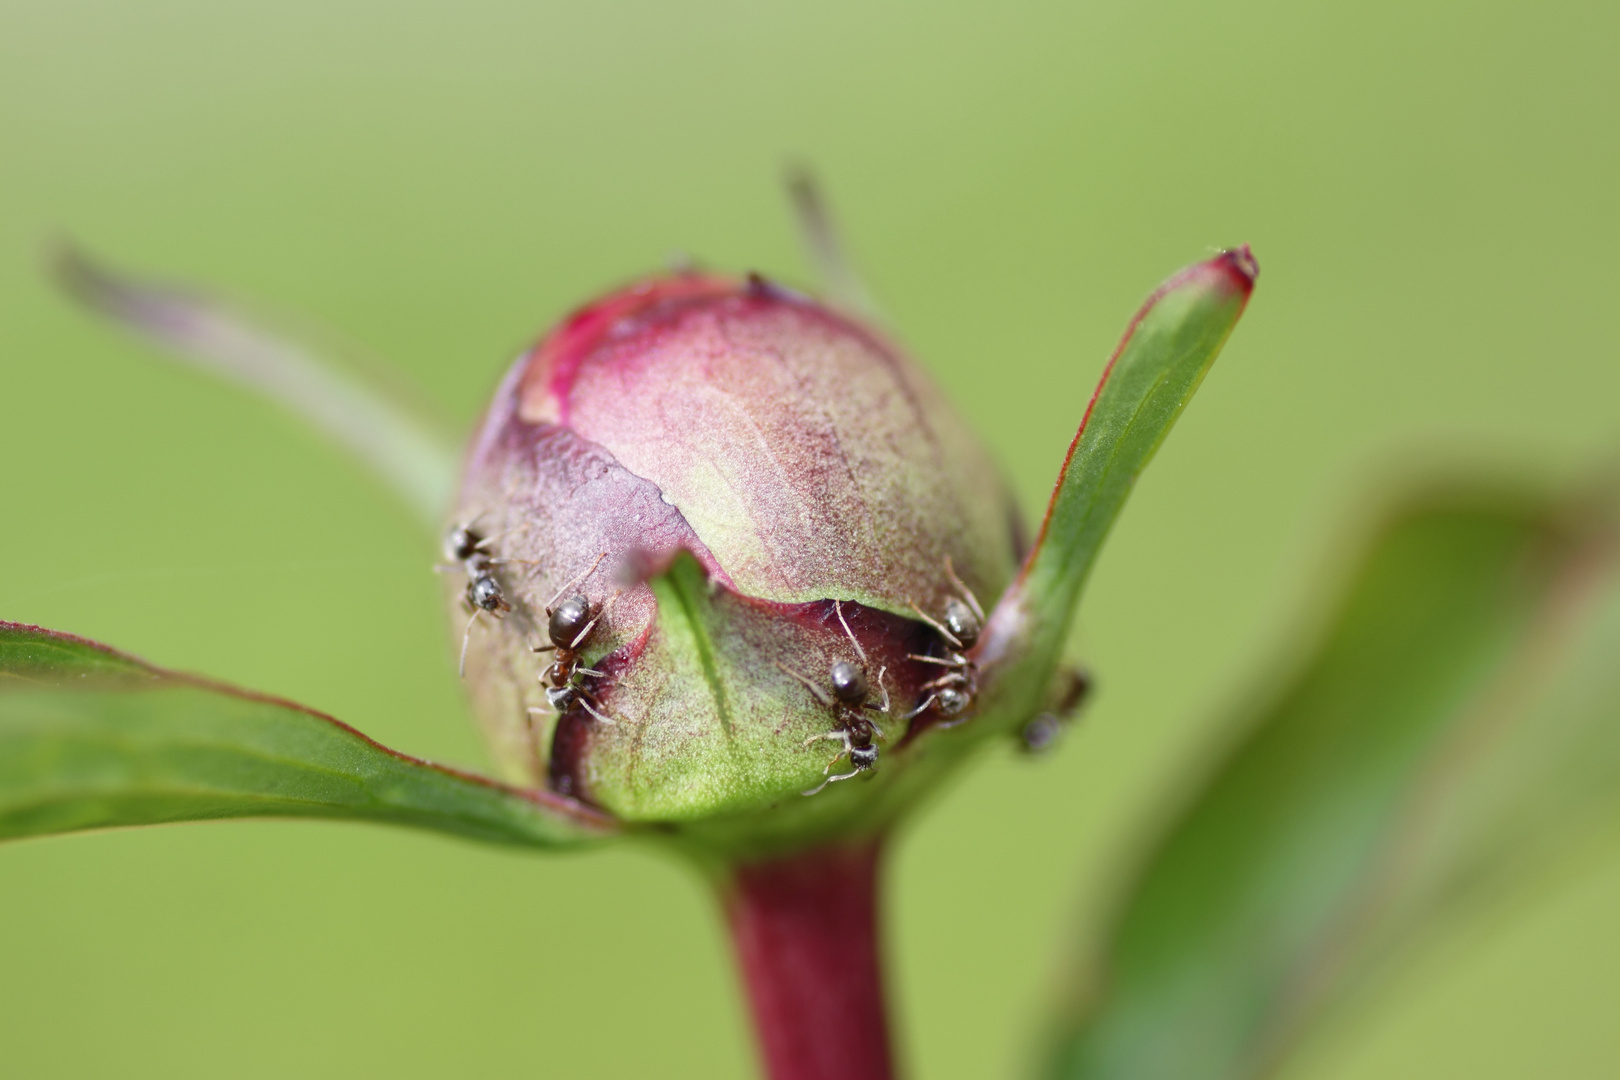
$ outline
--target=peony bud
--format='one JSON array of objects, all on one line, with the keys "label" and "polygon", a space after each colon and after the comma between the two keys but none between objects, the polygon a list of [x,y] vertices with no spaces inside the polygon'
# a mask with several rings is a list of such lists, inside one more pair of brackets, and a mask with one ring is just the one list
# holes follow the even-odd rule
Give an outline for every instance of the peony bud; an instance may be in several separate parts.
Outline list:
[{"label": "peony bud", "polygon": [[[1148,351],[1180,347],[1190,311],[1220,335],[1187,339],[1186,386],[1157,377],[1132,388],[1136,362],[1128,357],[1120,393],[1159,395],[1165,404],[1108,417],[1104,440],[1124,438],[1129,470],[1079,465],[1043,529],[1059,532],[1011,587],[1025,553],[1019,516],[999,470],[930,380],[870,327],[762,280],[683,274],[638,284],[579,310],[513,365],[470,448],[446,552],[465,572],[453,589],[466,678],[504,772],[598,807],[626,824],[674,829],[697,845],[738,855],[879,831],[916,792],[975,740],[946,735],[952,727],[1016,734],[1052,697],[1054,650],[1095,547],[1133,478],[1236,319],[1252,278],[1235,254],[1192,268],[1155,299],[1171,321],[1138,323]],[[1057,606],[1029,593],[1030,581],[1050,582]],[[982,656],[1012,678],[981,680]]]},{"label": "peony bud", "polygon": [[[470,453],[455,521],[469,530],[477,549],[465,596],[500,618],[476,616],[466,648],[466,672],[484,724],[508,773],[595,804],[628,822],[678,822],[743,815],[797,800],[828,778],[888,772],[894,749],[931,724],[961,718],[971,706],[971,679],[948,659],[978,627],[977,598],[999,596],[1018,566],[1020,520],[998,470],[930,380],[874,332],[805,298],[760,281],[683,275],[640,284],[579,310],[516,364],[501,387]],[[475,593],[497,587],[509,611],[498,612]],[[832,784],[814,798],[837,798]]]}]

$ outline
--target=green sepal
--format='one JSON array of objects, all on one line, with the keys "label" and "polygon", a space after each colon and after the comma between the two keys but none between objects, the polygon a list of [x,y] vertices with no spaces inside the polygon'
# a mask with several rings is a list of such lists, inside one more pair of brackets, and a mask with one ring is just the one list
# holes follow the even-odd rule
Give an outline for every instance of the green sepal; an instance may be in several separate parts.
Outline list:
[{"label": "green sepal", "polygon": [[986,670],[986,697],[1001,711],[1026,718],[1040,707],[1040,697],[1059,659],[1081,592],[1107,535],[1143,471],[1197,389],[1245,309],[1259,269],[1246,245],[1185,269],[1159,287],[1138,312],[1108,364],[1064,461],[1041,529],[1019,575],[999,601],[976,653]]}]

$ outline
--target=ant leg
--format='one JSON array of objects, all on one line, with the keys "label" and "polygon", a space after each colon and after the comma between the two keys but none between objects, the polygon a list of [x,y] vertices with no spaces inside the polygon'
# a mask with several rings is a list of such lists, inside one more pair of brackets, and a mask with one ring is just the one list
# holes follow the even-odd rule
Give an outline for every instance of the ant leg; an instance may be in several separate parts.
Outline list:
[{"label": "ant leg", "polygon": [[802,744],[807,747],[816,741],[829,740],[841,742],[844,746],[844,753],[849,753],[851,745],[851,738],[849,733],[840,729],[811,736],[805,739]]},{"label": "ant leg", "polygon": [[582,695],[579,699],[581,706],[592,716],[599,721],[610,726],[617,727],[617,722],[606,715],[597,709]]},{"label": "ant leg", "polygon": [[870,702],[863,703],[863,707],[885,714],[890,711],[890,697],[884,679],[886,672],[886,666],[881,668],[876,681],[882,695],[881,707]]},{"label": "ant leg", "polygon": [[914,654],[907,654],[907,659],[915,661],[935,664],[954,668],[958,668],[962,666],[961,662],[957,660],[932,657]]},{"label": "ant leg", "polygon": [[835,613],[849,639],[854,647],[863,668],[869,663],[863,648],[851,630],[842,613],[841,601],[835,600],[834,605]]},{"label": "ant leg", "polygon": [[482,608],[475,608],[465,628],[463,641],[458,668],[458,673],[461,678],[465,678],[465,662],[472,626],[482,612]]},{"label": "ant leg", "polygon": [[986,620],[985,613],[976,597],[956,573],[951,559],[948,554],[945,558],[945,569],[948,576],[963,598],[968,604],[982,625]]},{"label": "ant leg", "polygon": [[576,674],[580,674],[589,675],[601,678],[607,674],[590,668],[581,667],[576,669]]},{"label": "ant leg", "polygon": [[859,775],[859,770],[852,770],[850,772],[833,776],[829,776],[814,788],[800,793],[807,797],[817,794],[830,784],[851,778]]},{"label": "ant leg", "polygon": [[947,628],[942,624],[922,611],[914,602],[908,599],[907,603],[921,620],[929,625],[955,648],[959,649],[963,647],[961,641]]},{"label": "ant leg", "polygon": [[590,567],[563,586],[547,604],[546,609],[549,613],[568,591],[588,578],[607,555],[606,551],[602,552]]},{"label": "ant leg", "polygon": [[815,735],[805,740],[803,745],[808,746],[814,742],[822,739],[837,741],[842,744],[842,750],[831,758],[823,770],[825,775],[830,771],[833,765],[846,756],[852,754],[853,745],[850,733],[841,729],[836,731]]},{"label": "ant leg", "polygon": [[908,720],[921,714],[934,704],[937,694],[930,693],[928,697],[919,704],[916,708],[906,713],[902,714],[901,719]]}]

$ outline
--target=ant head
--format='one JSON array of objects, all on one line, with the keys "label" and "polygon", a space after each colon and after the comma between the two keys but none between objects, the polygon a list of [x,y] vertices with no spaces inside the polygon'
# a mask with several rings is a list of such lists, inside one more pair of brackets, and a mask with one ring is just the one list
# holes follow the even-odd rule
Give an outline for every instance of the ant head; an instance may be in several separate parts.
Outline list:
[{"label": "ant head", "polygon": [[477,577],[468,583],[466,593],[468,602],[480,609],[491,612],[508,608],[499,583],[491,577]]},{"label": "ant head", "polygon": [[548,687],[545,691],[548,702],[554,710],[560,713],[568,710],[573,704],[576,694],[575,688],[571,686],[563,687]]},{"label": "ant head", "polygon": [[966,692],[954,687],[945,687],[938,691],[936,697],[936,705],[939,711],[943,716],[950,717],[956,716],[967,708],[970,703],[970,697]]},{"label": "ant head", "polygon": [[972,646],[977,639],[981,630],[979,619],[968,605],[954,597],[946,601],[943,622],[946,628],[965,646]]},{"label": "ant head", "polygon": [[878,746],[873,745],[852,747],[849,756],[851,767],[858,771],[867,771],[876,765],[879,754]]},{"label": "ant head", "polygon": [[479,544],[483,542],[483,537],[469,525],[454,525],[446,533],[444,547],[446,556],[455,561],[464,561],[472,557],[477,551]]},{"label": "ant head", "polygon": [[548,634],[552,643],[559,648],[570,648],[590,621],[590,604],[585,597],[577,595],[564,600],[549,612]]},{"label": "ant head", "polygon": [[863,703],[870,691],[865,673],[859,666],[847,661],[839,661],[832,665],[830,672],[833,694],[838,701],[851,705]]}]

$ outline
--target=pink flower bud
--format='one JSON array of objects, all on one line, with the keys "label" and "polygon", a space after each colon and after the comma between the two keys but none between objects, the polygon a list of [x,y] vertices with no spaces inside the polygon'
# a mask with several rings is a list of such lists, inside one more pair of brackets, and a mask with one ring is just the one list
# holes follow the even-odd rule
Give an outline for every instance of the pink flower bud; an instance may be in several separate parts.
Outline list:
[{"label": "pink flower bud", "polygon": [[1021,525],[1007,487],[979,442],[927,377],[875,331],[804,297],[761,281],[688,274],[643,282],[578,310],[514,365],[497,394],[467,459],[455,521],[469,530],[451,555],[469,570],[456,587],[460,636],[470,601],[479,605],[466,647],[466,674],[481,716],[507,773],[597,804],[626,822],[740,821],[785,804],[848,803],[862,783],[839,784],[806,801],[799,793],[832,776],[863,780],[888,771],[917,731],[972,711],[972,670],[959,657],[983,618],[974,601],[1000,596],[1022,557]]}]

